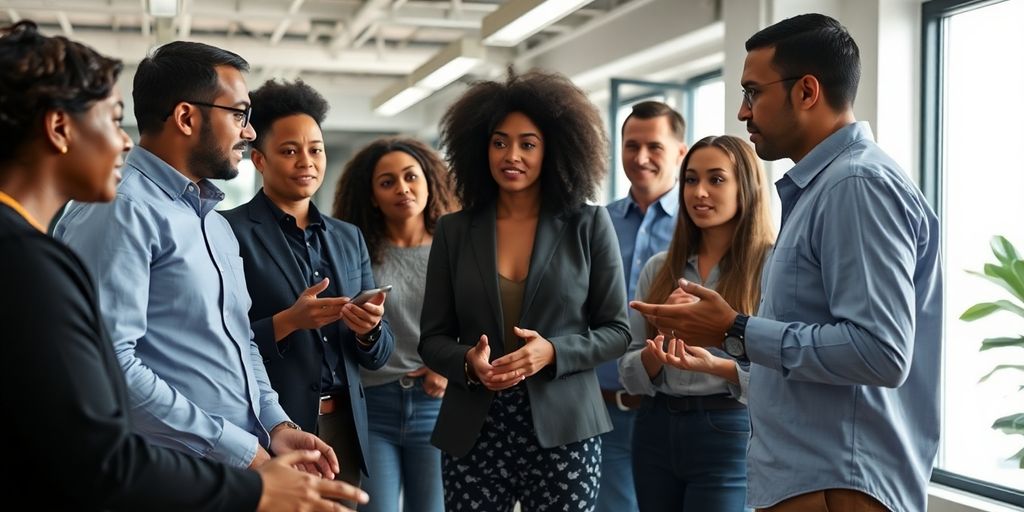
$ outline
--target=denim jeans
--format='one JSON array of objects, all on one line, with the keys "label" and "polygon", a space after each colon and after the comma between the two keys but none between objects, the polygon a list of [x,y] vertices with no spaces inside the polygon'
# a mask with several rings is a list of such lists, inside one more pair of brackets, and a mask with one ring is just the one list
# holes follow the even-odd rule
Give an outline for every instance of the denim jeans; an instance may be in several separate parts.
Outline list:
[{"label": "denim jeans", "polygon": [[388,512],[443,512],[444,506],[441,473],[441,452],[429,442],[442,400],[430,397],[423,391],[422,378],[402,380],[365,389],[369,428],[368,465],[370,476],[363,478],[362,487],[370,496],[370,503],[359,507],[359,511]]},{"label": "denim jeans", "polygon": [[623,411],[614,405],[607,404],[614,430],[600,436],[602,441],[602,458],[600,491],[597,500],[596,512],[620,512],[637,510],[637,502],[634,486],[634,477],[632,463],[632,449],[634,430],[634,421],[638,411]]},{"label": "denim jeans", "polygon": [[633,450],[633,463],[638,503],[640,512],[681,511],[704,512],[740,512],[745,510],[746,478],[746,452],[750,431],[749,415],[746,409],[717,410],[671,411],[664,405],[645,399],[635,422]]}]

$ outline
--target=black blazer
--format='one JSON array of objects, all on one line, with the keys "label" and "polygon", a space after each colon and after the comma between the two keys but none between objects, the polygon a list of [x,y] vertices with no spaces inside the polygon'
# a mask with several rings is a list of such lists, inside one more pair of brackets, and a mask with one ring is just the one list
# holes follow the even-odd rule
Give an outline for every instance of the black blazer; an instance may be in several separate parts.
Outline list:
[{"label": "black blazer", "polygon": [[[45,508],[84,510],[256,510],[262,486],[258,473],[192,457],[180,451],[149,445],[132,431],[125,380],[102,320],[94,285],[84,265],[71,250],[32,228],[8,207],[0,205],[0,324],[3,328],[4,355],[0,364],[7,456],[20,466],[2,483],[4,498],[12,502],[39,503],[41,496],[48,504]],[[46,490],[43,497],[37,493],[41,483]]]},{"label": "black blazer", "polygon": [[[607,211],[602,207],[586,206],[559,214],[541,211],[531,257],[519,326],[535,330],[555,347],[555,363],[526,380],[538,442],[546,448],[578,441],[610,431],[612,427],[600,390],[594,367],[623,355],[630,341],[622,265],[616,237]],[[454,456],[464,456],[474,445],[485,420],[494,393],[481,386],[468,386],[465,376],[465,355],[483,333],[488,335],[492,360],[504,355],[503,326],[496,265],[496,212],[494,204],[472,211],[463,211],[442,217],[437,224],[429,259],[421,324],[420,354],[428,367],[450,379],[431,442]]]},{"label": "black blazer", "polygon": [[[298,330],[279,342],[275,342],[272,321],[273,315],[291,306],[306,287],[305,279],[271,210],[262,189],[248,203],[222,213],[230,224],[238,240],[243,261],[247,286],[252,300],[249,313],[255,340],[259,348],[273,388],[279,395],[280,403],[290,418],[307,431],[317,432],[317,418],[319,409],[321,369],[324,351],[319,330]],[[322,214],[327,227],[326,250],[335,278],[335,288],[342,296],[355,297],[361,290],[375,288],[369,256],[362,234],[355,226]],[[367,475],[367,417],[364,393],[357,364],[368,369],[377,369],[384,365],[393,350],[394,340],[386,321],[380,337],[368,351],[358,347],[355,335],[343,322],[339,321],[341,333],[339,343],[362,457],[362,472]]]}]

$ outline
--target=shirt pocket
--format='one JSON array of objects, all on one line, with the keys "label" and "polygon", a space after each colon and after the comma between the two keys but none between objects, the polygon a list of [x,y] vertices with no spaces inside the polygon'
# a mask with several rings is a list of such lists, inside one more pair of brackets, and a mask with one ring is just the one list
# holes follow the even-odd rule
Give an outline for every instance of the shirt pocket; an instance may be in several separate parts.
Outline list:
[{"label": "shirt pocket", "polygon": [[762,290],[762,297],[758,315],[782,321],[788,321],[795,310],[799,283],[799,247],[794,246],[790,247],[776,247],[772,256],[766,273]]}]

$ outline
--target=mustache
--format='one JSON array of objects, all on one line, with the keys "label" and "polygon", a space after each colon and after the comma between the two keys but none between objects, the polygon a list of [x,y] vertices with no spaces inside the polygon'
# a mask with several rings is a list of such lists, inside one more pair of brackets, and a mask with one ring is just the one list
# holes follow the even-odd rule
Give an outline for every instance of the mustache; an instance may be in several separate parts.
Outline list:
[{"label": "mustache", "polygon": [[249,143],[247,141],[243,141],[231,147],[234,150],[239,150],[244,151],[249,147]]}]

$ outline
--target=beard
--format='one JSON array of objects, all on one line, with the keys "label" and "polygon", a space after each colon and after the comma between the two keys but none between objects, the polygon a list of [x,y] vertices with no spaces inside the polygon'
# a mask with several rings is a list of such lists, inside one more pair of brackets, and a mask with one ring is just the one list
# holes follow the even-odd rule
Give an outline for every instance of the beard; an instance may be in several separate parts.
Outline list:
[{"label": "beard", "polygon": [[[188,158],[189,168],[194,170],[199,175],[208,179],[230,180],[236,177],[239,173],[238,169],[232,164],[229,153],[225,152],[218,146],[217,142],[210,132],[208,123],[203,123],[200,129],[198,146],[192,151]],[[239,145],[243,151],[246,143],[242,142],[231,149],[236,149]]]}]

